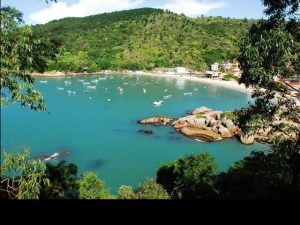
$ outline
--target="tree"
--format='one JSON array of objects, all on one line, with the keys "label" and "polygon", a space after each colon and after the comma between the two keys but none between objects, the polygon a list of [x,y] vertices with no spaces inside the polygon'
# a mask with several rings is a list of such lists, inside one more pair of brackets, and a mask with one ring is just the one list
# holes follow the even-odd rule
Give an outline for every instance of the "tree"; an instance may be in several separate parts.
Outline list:
[{"label": "tree", "polygon": [[219,194],[218,198],[227,199],[300,199],[300,187],[295,187],[290,184],[293,178],[293,169],[285,157],[280,158],[275,153],[266,154],[262,152],[253,152],[251,155],[231,166],[228,172],[217,175],[214,179],[215,187],[219,190]]},{"label": "tree", "polygon": [[[294,91],[299,93],[299,91],[289,85],[285,79],[297,76],[300,72],[300,23],[298,13],[300,0],[283,0],[277,1],[264,0],[263,2],[266,7],[265,13],[269,18],[264,21],[260,21],[257,25],[253,25],[248,34],[243,40],[240,45],[241,52],[239,59],[243,73],[240,82],[245,84],[248,87],[254,88],[253,96],[255,100],[254,104],[250,104],[245,108],[239,111],[238,121],[243,133],[255,135],[258,130],[262,130],[268,132],[269,140],[275,145],[274,154],[281,158],[284,157],[290,162],[293,169],[293,178],[291,182],[294,186],[299,185],[300,165],[300,115],[299,98],[289,96],[289,91]],[[274,79],[276,76],[279,80],[279,83]]]},{"label": "tree", "polygon": [[133,187],[122,185],[119,189],[118,195],[118,199],[127,200],[133,199],[137,199],[137,198],[132,188]]},{"label": "tree", "polygon": [[46,186],[42,186],[42,190],[40,196],[41,199],[74,199],[78,198],[78,183],[77,172],[78,170],[76,165],[71,163],[67,163],[66,161],[62,161],[55,165],[48,163],[46,166],[46,175],[50,182],[50,185]]},{"label": "tree", "polygon": [[216,191],[213,186],[211,179],[215,172],[217,167],[213,159],[209,154],[205,153],[201,153],[198,155],[192,155],[180,158],[176,161],[170,164],[160,166],[157,172],[157,179],[158,183],[162,185],[169,193],[172,197],[179,198],[206,198],[206,195],[212,195]]},{"label": "tree", "polygon": [[45,186],[49,186],[49,180],[46,176],[46,165],[42,161],[38,160],[34,160],[30,159],[30,151],[27,147],[23,153],[10,153],[2,152],[3,156],[3,163],[1,163],[1,197],[11,199],[38,199],[42,185]]},{"label": "tree", "polygon": [[[41,93],[33,88],[34,79],[33,79],[30,74],[34,69],[41,72],[46,69],[46,58],[49,57],[49,48],[54,46],[48,46],[36,38],[29,26],[24,26],[24,22],[22,19],[22,13],[15,8],[7,7],[3,7],[1,10],[1,41],[0,39],[1,49],[1,107],[9,102],[19,102],[23,108],[28,104],[32,110],[43,110],[46,108]],[[50,58],[55,57],[52,53]]]},{"label": "tree", "polygon": [[153,179],[147,179],[143,184],[138,187],[135,194],[137,199],[148,199],[146,200],[155,199],[170,199],[170,197],[166,190],[164,190],[164,188]]},{"label": "tree", "polygon": [[112,198],[112,197],[108,189],[106,189],[104,181],[98,178],[96,174],[91,172],[87,172],[85,173],[84,173],[82,178],[79,181],[79,198],[82,199],[108,199]]}]

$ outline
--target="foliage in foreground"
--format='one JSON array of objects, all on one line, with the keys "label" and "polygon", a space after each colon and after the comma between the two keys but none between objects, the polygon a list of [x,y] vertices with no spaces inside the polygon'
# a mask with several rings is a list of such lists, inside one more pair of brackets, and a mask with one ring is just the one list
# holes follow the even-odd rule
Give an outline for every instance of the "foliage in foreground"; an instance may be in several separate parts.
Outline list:
[{"label": "foliage in foreground", "polygon": [[285,161],[290,163],[289,167],[293,168],[292,179],[292,183],[295,187],[299,185],[300,165],[300,117],[299,98],[293,97],[289,94],[290,90],[299,93],[300,91],[289,85],[286,81],[286,79],[299,76],[300,72],[300,20],[299,18],[300,0],[284,0],[276,1],[262,0],[266,8],[265,12],[268,19],[253,25],[248,34],[243,40],[240,45],[241,52],[239,59],[243,72],[240,82],[254,89],[253,95],[255,102],[249,105],[238,112],[238,125],[246,135],[254,135],[258,131],[267,132],[269,140],[275,147],[274,153],[286,158]]},{"label": "foliage in foreground", "polygon": [[[236,163],[226,172],[218,174],[216,171],[216,165],[212,157],[208,153],[203,153],[182,157],[171,163],[164,164],[160,166],[157,172],[157,180],[151,179],[147,180],[134,190],[129,186],[121,185],[118,195],[112,195],[106,187],[104,181],[98,178],[96,174],[91,172],[86,172],[80,177],[77,176],[77,166],[73,164],[67,164],[64,160],[56,165],[46,164],[42,161],[29,159],[29,151],[27,148],[22,154],[8,153],[3,155],[4,162],[1,166],[1,199],[8,199],[116,199],[124,200],[167,199],[300,199],[300,185],[293,185],[293,168],[287,158],[278,152],[272,153],[254,152],[248,157]],[[8,189],[8,185],[14,189]],[[287,144],[286,148],[291,147]]]},{"label": "foliage in foreground", "polygon": [[104,182],[97,177],[97,175],[91,172],[87,172],[83,174],[82,178],[78,181],[79,185],[79,199],[108,199],[112,198],[111,193],[110,195],[109,190],[106,189],[105,184]]},{"label": "foliage in foreground", "polygon": [[[273,153],[253,152],[250,156],[232,165],[228,172],[224,172],[219,174],[216,173],[213,159],[207,154],[200,153],[199,155],[195,155],[183,157],[176,161],[168,164],[161,165],[157,172],[157,181],[166,189],[173,199],[263,199],[300,199],[300,185],[293,186],[293,169],[287,158],[279,154]],[[203,160],[196,160],[197,158]]]},{"label": "foliage in foreground", "polygon": [[45,187],[49,186],[49,180],[46,175],[46,165],[42,161],[38,160],[34,160],[30,159],[30,153],[29,149],[25,149],[23,153],[10,153],[2,152],[3,162],[1,162],[1,172],[0,176],[1,180],[1,198],[16,199],[38,199],[41,190],[42,184]]},{"label": "foliage in foreground", "polygon": [[30,109],[37,110],[42,110],[46,108],[41,93],[33,88],[34,79],[33,79],[30,74],[33,70],[42,72],[47,68],[46,59],[50,59],[55,57],[57,47],[59,43],[52,42],[45,37],[40,40],[32,31],[30,27],[24,26],[24,22],[22,19],[22,13],[14,8],[8,7],[1,7],[1,36],[0,40],[1,50],[1,99],[1,107],[11,102],[15,102],[20,103],[22,107],[29,105]]},{"label": "foliage in foreground", "polygon": [[205,191],[203,191],[204,189],[209,192],[214,191],[211,185],[211,179],[212,175],[216,172],[217,167],[212,157],[207,153],[201,153],[198,155],[192,155],[185,157],[180,157],[177,161],[167,164],[161,165],[157,172],[157,180],[168,192],[172,197],[179,198],[204,198],[206,194],[202,196]]}]

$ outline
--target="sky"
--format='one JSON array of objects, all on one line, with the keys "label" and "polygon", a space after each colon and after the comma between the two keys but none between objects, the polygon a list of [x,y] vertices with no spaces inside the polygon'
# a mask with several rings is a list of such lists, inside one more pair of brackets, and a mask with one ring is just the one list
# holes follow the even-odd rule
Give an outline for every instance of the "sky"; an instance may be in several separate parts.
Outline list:
[{"label": "sky", "polygon": [[259,19],[263,18],[263,8],[261,0],[153,0],[84,0],[57,0],[57,3],[45,3],[45,0],[2,0],[2,6],[12,6],[23,12],[24,18],[26,24],[43,24],[55,19],[60,19],[66,17],[82,17],[107,12],[146,7],[166,9],[179,14],[183,13],[188,16],[195,17],[203,15],[206,16],[219,16],[235,18],[250,18]]}]

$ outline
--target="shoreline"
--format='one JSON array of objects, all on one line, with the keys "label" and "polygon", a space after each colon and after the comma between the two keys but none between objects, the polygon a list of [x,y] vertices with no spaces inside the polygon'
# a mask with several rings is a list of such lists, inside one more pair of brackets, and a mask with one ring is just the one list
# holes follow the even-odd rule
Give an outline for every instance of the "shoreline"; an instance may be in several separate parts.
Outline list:
[{"label": "shoreline", "polygon": [[249,94],[250,95],[252,93],[253,89],[249,88],[247,89],[244,84],[240,85],[237,81],[231,80],[233,81],[226,81],[218,79],[202,78],[197,77],[188,75],[177,75],[161,73],[155,73],[139,71],[128,72],[126,71],[107,71],[109,72],[81,73],[72,73],[54,72],[56,73],[51,72],[43,73],[44,74],[38,73],[33,73],[32,76],[35,77],[51,78],[66,77],[83,76],[88,75],[86,76],[95,75],[131,75],[152,76],[164,78],[169,78],[181,80],[185,80],[189,81],[202,83],[219,86],[222,87],[240,92]]}]

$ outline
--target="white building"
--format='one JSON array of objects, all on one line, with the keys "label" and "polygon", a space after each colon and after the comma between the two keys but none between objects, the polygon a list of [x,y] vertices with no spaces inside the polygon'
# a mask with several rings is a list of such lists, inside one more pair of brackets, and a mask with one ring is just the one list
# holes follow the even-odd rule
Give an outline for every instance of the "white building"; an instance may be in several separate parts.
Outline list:
[{"label": "white building", "polygon": [[215,63],[211,65],[211,71],[218,71],[219,69],[219,64],[217,63]]},{"label": "white building", "polygon": [[228,62],[224,62],[222,65],[225,70],[230,70],[232,67],[232,63]]},{"label": "white building", "polygon": [[186,74],[187,73],[187,69],[183,67],[179,67],[175,68],[174,72],[178,74]]}]

